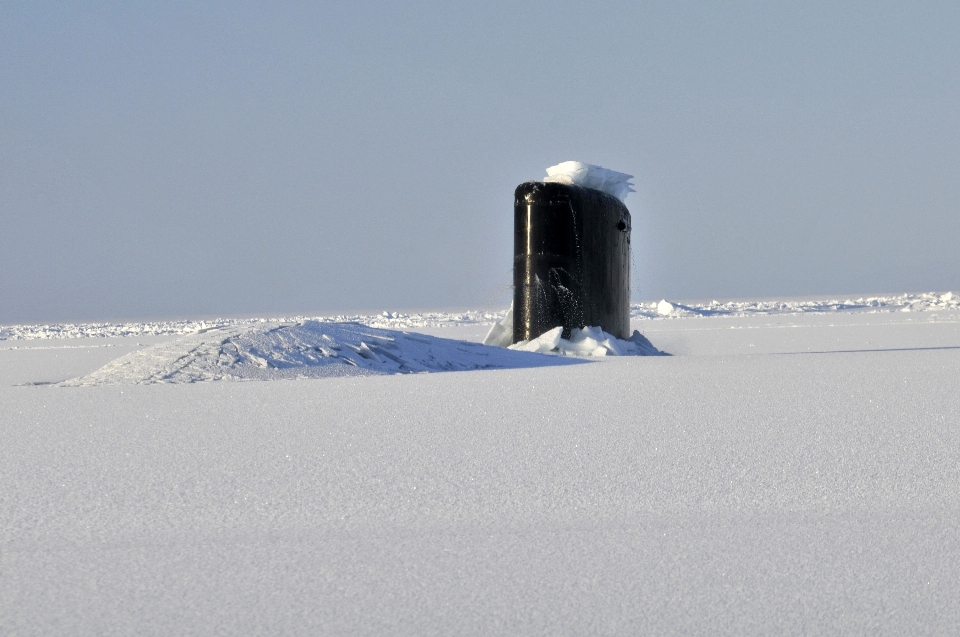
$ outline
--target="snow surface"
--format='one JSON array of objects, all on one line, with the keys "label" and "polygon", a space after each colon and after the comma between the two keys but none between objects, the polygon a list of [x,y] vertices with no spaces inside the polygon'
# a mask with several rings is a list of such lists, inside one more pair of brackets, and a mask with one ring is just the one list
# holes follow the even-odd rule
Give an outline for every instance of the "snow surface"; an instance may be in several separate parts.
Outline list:
[{"label": "snow surface", "polygon": [[604,168],[596,165],[573,161],[566,161],[546,169],[547,176],[543,181],[572,185],[576,185],[601,191],[611,195],[623,201],[630,192],[635,192],[630,181],[634,176]]},{"label": "snow surface", "polygon": [[[589,364],[260,382],[80,386],[0,386],[0,635],[167,635],[171,634],[320,635],[664,635],[959,634],[960,623],[960,312],[952,299],[930,294],[834,303],[823,299],[672,304],[676,311],[660,316],[655,303],[635,306],[633,324],[673,357],[608,357]],[[105,336],[119,327],[68,328],[9,328],[0,351],[0,378],[41,371],[23,357],[71,374],[85,357],[173,342],[181,335],[144,322],[138,336]],[[494,321],[498,313],[464,313],[461,323],[435,314],[382,317],[383,321],[436,321],[422,329],[456,338]],[[538,361],[570,361],[563,357],[526,354]],[[91,373],[103,362],[85,361]]]}]

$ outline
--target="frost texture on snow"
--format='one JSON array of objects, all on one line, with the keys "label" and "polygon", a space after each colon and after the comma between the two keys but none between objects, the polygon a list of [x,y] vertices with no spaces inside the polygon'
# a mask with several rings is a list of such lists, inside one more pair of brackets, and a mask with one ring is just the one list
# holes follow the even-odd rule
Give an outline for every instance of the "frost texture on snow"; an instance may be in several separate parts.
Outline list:
[{"label": "frost texture on snow", "polygon": [[566,161],[546,169],[547,176],[543,182],[575,185],[602,191],[624,201],[629,192],[635,192],[630,181],[634,176],[590,164],[574,161]]},{"label": "frost texture on snow", "polygon": [[114,384],[187,383],[222,380],[265,380],[357,376],[529,367],[557,364],[558,360],[433,336],[373,328],[357,324],[320,323],[314,320],[291,324],[220,327],[206,330],[130,353],[85,376],[64,382],[62,386],[80,386]]},{"label": "frost texture on snow", "polygon": [[[492,325],[504,319],[507,310],[471,310],[460,312],[398,312],[386,311],[377,315],[342,315],[322,317],[300,316],[273,318],[190,320],[154,322],[15,325],[0,327],[0,341],[103,337],[187,335],[206,329],[232,327],[276,326],[307,321],[323,323],[357,323],[376,328],[400,330],[424,328],[459,327],[467,325]],[[935,312],[941,310],[960,310],[960,293],[931,293],[829,299],[722,301],[699,302],[683,304],[668,301],[670,313],[662,314],[658,311],[661,301],[631,304],[631,320],[653,320],[721,316],[733,317],[841,313]]]}]

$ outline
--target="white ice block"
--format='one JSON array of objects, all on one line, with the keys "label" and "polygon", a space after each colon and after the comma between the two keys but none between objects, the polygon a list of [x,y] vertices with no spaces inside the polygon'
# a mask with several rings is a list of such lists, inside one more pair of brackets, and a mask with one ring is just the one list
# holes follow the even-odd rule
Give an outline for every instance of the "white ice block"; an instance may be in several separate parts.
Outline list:
[{"label": "white ice block", "polygon": [[566,161],[546,169],[547,176],[544,182],[560,183],[585,187],[602,191],[624,201],[627,195],[634,191],[630,181],[634,176],[604,168],[599,166],[575,161]]}]

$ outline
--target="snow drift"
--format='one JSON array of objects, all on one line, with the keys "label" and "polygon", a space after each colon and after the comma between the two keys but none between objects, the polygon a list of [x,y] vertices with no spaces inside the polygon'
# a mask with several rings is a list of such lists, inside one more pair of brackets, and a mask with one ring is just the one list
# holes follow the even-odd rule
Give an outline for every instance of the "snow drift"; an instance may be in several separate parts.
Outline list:
[{"label": "snow drift", "polygon": [[379,329],[353,323],[322,323],[315,320],[281,325],[268,323],[207,329],[128,354],[85,376],[61,383],[66,386],[121,384],[185,383],[220,380],[269,380],[395,374],[503,368],[517,368],[561,364],[572,361],[491,347],[467,342],[399,331]]}]

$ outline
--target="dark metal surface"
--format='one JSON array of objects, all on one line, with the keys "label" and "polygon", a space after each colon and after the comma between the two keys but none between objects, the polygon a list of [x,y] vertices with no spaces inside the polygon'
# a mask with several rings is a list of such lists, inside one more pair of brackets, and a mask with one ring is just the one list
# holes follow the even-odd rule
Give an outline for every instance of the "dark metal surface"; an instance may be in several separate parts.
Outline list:
[{"label": "dark metal surface", "polygon": [[554,183],[526,182],[515,190],[514,342],[535,338],[552,328],[562,325],[564,336],[569,337],[572,328],[598,325],[606,332],[624,339],[629,338],[630,264],[631,216],[625,205],[615,197],[593,189]]}]

